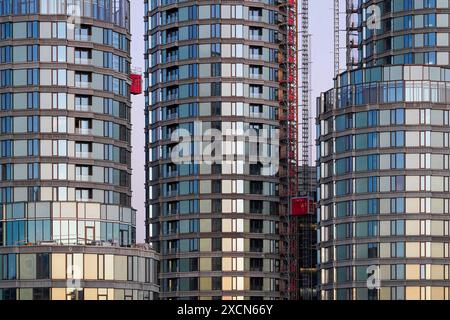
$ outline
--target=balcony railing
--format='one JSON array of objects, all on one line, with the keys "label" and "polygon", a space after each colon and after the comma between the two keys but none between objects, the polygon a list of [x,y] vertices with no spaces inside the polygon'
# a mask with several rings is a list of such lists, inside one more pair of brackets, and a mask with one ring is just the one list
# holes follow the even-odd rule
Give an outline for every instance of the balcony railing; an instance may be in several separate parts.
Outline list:
[{"label": "balcony railing", "polygon": [[249,20],[253,21],[262,22],[263,17],[258,15],[249,15]]},{"label": "balcony railing", "polygon": [[92,59],[86,58],[75,58],[75,64],[86,65],[91,65],[92,63]]},{"label": "balcony railing", "polygon": [[177,41],[178,41],[178,36],[167,36],[166,41],[167,44]]},{"label": "balcony railing", "polygon": [[174,100],[178,99],[178,93],[176,94],[167,94],[166,99],[169,100]]},{"label": "balcony railing", "polygon": [[169,197],[174,197],[178,196],[178,190],[169,190],[171,191],[167,191],[166,196]]},{"label": "balcony railing", "polygon": [[90,105],[75,105],[75,110],[78,111],[84,111],[89,112],[87,111],[92,111],[92,106]]},{"label": "balcony railing", "polygon": [[75,41],[84,41],[91,42],[92,38],[93,37],[89,35],[85,35],[75,34]]},{"label": "balcony railing", "polygon": [[178,118],[178,113],[170,113],[172,114],[168,114],[166,117],[166,120],[173,120]]},{"label": "balcony railing", "polygon": [[92,182],[92,176],[88,175],[77,175],[76,177],[76,181],[85,182]]},{"label": "balcony railing", "polygon": [[175,61],[177,61],[179,57],[178,55],[168,55],[170,56],[166,56],[166,61],[167,63]]},{"label": "balcony railing", "polygon": [[250,73],[249,77],[252,79],[261,79],[259,80],[263,79],[263,75],[262,74],[254,73]]},{"label": "balcony railing", "polygon": [[93,131],[92,129],[88,128],[76,128],[75,131],[76,134],[83,135],[92,135]]},{"label": "balcony railing", "polygon": [[178,74],[170,74],[168,75],[167,76],[167,82],[173,81],[177,81],[178,79]]},{"label": "balcony railing", "polygon": [[255,54],[250,54],[249,57],[249,59],[256,60],[263,60],[263,55]]},{"label": "balcony railing", "polygon": [[170,24],[178,22],[178,17],[176,16],[167,16],[166,19],[166,24]]},{"label": "balcony railing", "polygon": [[261,93],[250,93],[250,98],[262,99],[263,98],[263,94]]},{"label": "balcony railing", "polygon": [[170,171],[166,173],[166,177],[171,178],[169,177],[174,177],[178,176],[178,171],[174,170],[176,171]]},{"label": "balcony railing", "polygon": [[258,35],[250,34],[249,36],[249,40],[257,41],[261,41],[263,37],[262,35]]},{"label": "balcony railing", "polygon": [[75,87],[80,88],[86,89],[90,89],[92,88],[92,84],[91,82],[77,81],[75,83]]},{"label": "balcony railing", "polygon": [[91,152],[76,152],[75,156],[78,158],[87,159],[92,159],[93,157],[93,153]]}]

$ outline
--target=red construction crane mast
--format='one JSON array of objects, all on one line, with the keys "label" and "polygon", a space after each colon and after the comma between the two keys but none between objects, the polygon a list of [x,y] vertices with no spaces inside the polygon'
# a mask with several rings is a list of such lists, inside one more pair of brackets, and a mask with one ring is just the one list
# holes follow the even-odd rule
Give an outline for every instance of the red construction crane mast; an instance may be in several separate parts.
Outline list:
[{"label": "red construction crane mast", "polygon": [[283,299],[298,300],[306,297],[300,292],[307,287],[311,287],[309,280],[305,281],[304,269],[303,265],[311,265],[311,232],[304,231],[311,226],[314,210],[314,200],[312,196],[314,189],[310,184],[312,180],[309,159],[310,151],[310,83],[309,10],[309,0],[283,0],[280,5],[280,11],[282,15],[280,28],[285,38],[281,40],[279,57],[280,67],[280,91],[279,95],[281,128],[280,141],[280,211],[281,220],[280,227],[281,242],[280,246],[282,282],[280,287]]},{"label": "red construction crane mast", "polygon": [[297,277],[298,263],[297,258],[296,219],[291,215],[292,199],[297,197],[299,188],[298,166],[299,160],[299,141],[298,137],[299,127],[299,117],[298,108],[299,104],[298,93],[299,86],[298,77],[299,66],[298,61],[298,5],[297,0],[285,0],[280,3],[280,11],[282,15],[280,28],[284,37],[280,43],[279,59],[280,67],[280,88],[279,92],[281,132],[280,137],[280,212],[281,219],[280,226],[281,241],[280,246],[282,280],[280,286],[283,299],[297,300]]}]

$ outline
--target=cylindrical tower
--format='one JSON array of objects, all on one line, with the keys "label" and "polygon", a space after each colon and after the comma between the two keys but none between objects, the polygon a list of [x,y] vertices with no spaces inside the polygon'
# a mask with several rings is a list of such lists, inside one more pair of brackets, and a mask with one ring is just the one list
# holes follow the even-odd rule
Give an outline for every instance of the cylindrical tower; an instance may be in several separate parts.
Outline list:
[{"label": "cylindrical tower", "polygon": [[318,107],[318,171],[320,203],[318,214],[319,225],[320,287],[322,299],[372,299],[411,300],[449,299],[449,212],[449,106],[450,100],[449,35],[449,0],[407,1],[388,1],[355,1],[355,6],[348,6],[349,13],[358,15],[362,23],[353,24],[352,32],[361,36],[347,45],[356,48],[354,58],[348,65],[354,66],[353,70],[342,73],[335,80],[335,88],[321,95]]},{"label": "cylindrical tower", "polygon": [[[280,99],[284,99],[283,92],[279,93],[280,81],[285,76],[280,68],[280,41],[282,37],[280,25],[286,22],[279,12],[281,5],[276,1],[160,1],[146,1],[146,55],[147,189],[148,240],[156,245],[161,254],[161,298],[168,299],[279,299],[280,258],[279,251],[279,182],[277,165],[279,149],[276,133],[280,127],[279,114]],[[248,131],[267,139],[255,146],[250,140]],[[272,163],[264,162],[261,153],[272,159]],[[173,158],[183,155],[185,161]]]},{"label": "cylindrical tower", "polygon": [[0,299],[133,299],[154,298],[157,288],[150,270],[156,270],[156,257],[154,253],[132,248],[136,243],[136,213],[131,207],[130,78],[130,4],[128,0],[83,1],[47,0],[0,0],[0,271]]}]

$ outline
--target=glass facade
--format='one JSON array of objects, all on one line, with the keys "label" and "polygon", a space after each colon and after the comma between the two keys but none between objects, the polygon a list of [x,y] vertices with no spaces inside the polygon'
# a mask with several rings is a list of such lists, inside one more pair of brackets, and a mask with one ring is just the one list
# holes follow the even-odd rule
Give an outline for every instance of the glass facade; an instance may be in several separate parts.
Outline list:
[{"label": "glass facade", "polygon": [[[0,248],[0,300],[153,300],[158,298],[157,273],[157,259],[154,253],[144,248],[132,249],[105,247],[76,246],[69,250],[65,247],[43,246],[32,247],[19,247],[13,252],[8,248]],[[9,285],[11,283],[20,284],[18,287]]]},{"label": "glass facade", "polygon": [[[389,1],[354,1],[360,16],[358,48],[359,58],[356,68],[338,75],[333,89],[321,95],[318,105],[317,129],[319,138],[317,142],[319,194],[318,222],[320,287],[321,298],[328,300],[449,300],[449,290],[449,178],[449,98],[447,89],[450,81],[448,63],[449,1],[393,0]],[[381,19],[374,22],[372,12],[378,12]]]},{"label": "glass facade", "polygon": [[[161,253],[161,298],[168,299],[274,299],[280,297],[279,212],[279,183],[276,164],[249,160],[252,146],[246,131],[268,132],[271,139],[259,146],[273,159],[278,159],[279,147],[274,133],[281,127],[278,117],[279,101],[279,3],[271,0],[231,3],[224,1],[209,3],[201,1],[155,1],[146,1],[146,65],[147,205],[148,238]],[[181,153],[177,151],[181,142],[180,135],[185,140]],[[181,154],[184,161],[173,160]],[[207,148],[215,141],[214,151]]]},{"label": "glass facade", "polygon": [[130,62],[129,1],[95,0],[74,1],[58,0],[0,0],[0,230],[0,247],[38,246],[51,243],[57,246],[134,246],[136,242],[136,212],[131,206],[130,78]]}]

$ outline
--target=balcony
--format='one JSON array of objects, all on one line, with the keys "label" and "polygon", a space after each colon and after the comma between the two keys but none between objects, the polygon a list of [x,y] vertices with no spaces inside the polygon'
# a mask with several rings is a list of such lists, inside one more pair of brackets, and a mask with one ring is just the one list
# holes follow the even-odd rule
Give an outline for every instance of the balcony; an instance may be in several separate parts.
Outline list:
[{"label": "balcony", "polygon": [[88,89],[92,89],[92,84],[91,82],[77,81],[75,83],[75,87],[77,88]]},{"label": "balcony", "polygon": [[176,170],[172,170],[174,171],[168,171],[166,174],[166,176],[167,178],[176,177],[178,176],[178,171]]},{"label": "balcony", "polygon": [[88,175],[77,175],[76,177],[76,181],[83,182],[92,182],[92,176]]},{"label": "balcony", "polygon": [[263,21],[263,17],[259,15],[255,14],[253,15],[249,14],[249,20],[258,22],[262,22]]},{"label": "balcony", "polygon": [[250,73],[249,76],[249,78],[254,79],[262,80],[263,78],[263,74],[255,73]]},{"label": "balcony", "polygon": [[251,278],[250,285],[250,290],[253,291],[262,291],[263,289],[263,278]]},{"label": "balcony", "polygon": [[75,134],[82,135],[91,135],[93,134],[93,130],[89,128],[76,128],[75,130]]},{"label": "balcony", "polygon": [[166,78],[166,82],[177,81],[178,79],[178,74],[168,74]]},{"label": "balcony", "polygon": [[178,196],[178,190],[169,190],[168,192],[167,190],[166,197],[174,197]]},{"label": "balcony", "polygon": [[254,60],[263,60],[263,55],[259,54],[251,54],[250,52],[249,57],[249,59]]},{"label": "balcony", "polygon": [[252,226],[251,224],[250,231],[251,233],[262,234],[263,232],[263,226],[259,224],[253,224]]},{"label": "balcony", "polygon": [[76,155],[75,153],[76,158],[87,159],[93,159],[93,153],[91,152],[76,152]]},{"label": "balcony", "polygon": [[92,65],[92,59],[88,58],[75,58],[75,64],[86,65]]},{"label": "balcony", "polygon": [[250,271],[253,272],[261,272],[263,271],[263,267],[259,265],[255,265],[257,266],[250,266]]},{"label": "balcony", "polygon": [[174,16],[167,16],[166,19],[166,25],[168,24],[172,24],[178,22],[178,16],[176,15],[172,15]]},{"label": "balcony", "polygon": [[167,120],[173,120],[178,118],[178,113],[169,113],[171,114],[167,114],[166,119]]},{"label": "balcony", "polygon": [[173,36],[169,36],[169,34],[166,38],[166,44],[168,44],[178,41],[178,37],[177,35]]},{"label": "balcony", "polygon": [[249,36],[249,40],[256,41],[262,41],[263,36],[258,34],[250,34]]},{"label": "balcony", "polygon": [[261,93],[250,93],[250,98],[261,99],[263,98],[263,94]]},{"label": "balcony", "polygon": [[178,54],[173,54],[175,55],[170,55],[166,56],[166,63],[175,62],[173,61],[178,61],[179,57]]},{"label": "balcony", "polygon": [[167,235],[174,235],[178,234],[178,228],[174,227],[176,228],[169,228],[167,232]]},{"label": "balcony", "polygon": [[168,248],[167,251],[168,254],[174,254],[178,253],[179,249],[177,248]]},{"label": "balcony", "polygon": [[92,110],[92,106],[90,105],[75,105],[75,109],[76,111],[91,112]]},{"label": "balcony", "polygon": [[166,99],[169,100],[174,100],[178,99],[178,93],[174,94],[167,94]]},{"label": "balcony", "polygon": [[260,253],[263,252],[263,247],[261,246],[251,246],[250,248],[250,252],[256,252]]},{"label": "balcony", "polygon": [[88,35],[80,34],[75,34],[75,41],[81,41],[92,42],[92,36]]}]

